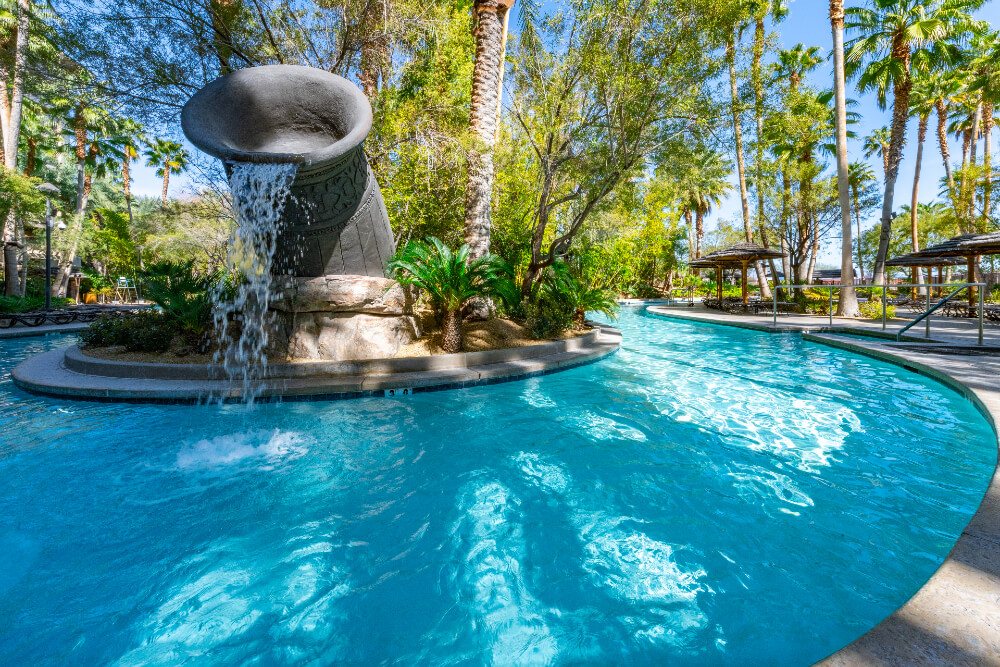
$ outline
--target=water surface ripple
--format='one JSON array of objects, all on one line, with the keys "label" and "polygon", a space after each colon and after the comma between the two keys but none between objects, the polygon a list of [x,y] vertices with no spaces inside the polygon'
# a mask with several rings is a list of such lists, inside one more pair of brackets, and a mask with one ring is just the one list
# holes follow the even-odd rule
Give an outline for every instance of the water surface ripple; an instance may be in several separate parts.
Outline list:
[{"label": "water surface ripple", "polygon": [[809,664],[862,634],[910,597],[941,563],[979,503],[996,459],[995,437],[971,404],[954,392],[907,370],[798,339],[660,319],[631,308],[622,313],[623,348],[600,363],[522,382],[388,399],[257,405],[248,418],[242,406],[117,405],[38,398],[14,389],[8,371],[27,355],[72,341],[65,338],[0,342],[0,663],[5,664],[428,664]]}]

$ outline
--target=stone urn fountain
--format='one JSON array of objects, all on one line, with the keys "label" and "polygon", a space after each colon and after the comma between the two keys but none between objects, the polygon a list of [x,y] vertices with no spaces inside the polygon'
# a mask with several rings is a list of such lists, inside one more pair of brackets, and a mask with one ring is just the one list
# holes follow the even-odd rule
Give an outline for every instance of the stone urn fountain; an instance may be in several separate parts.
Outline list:
[{"label": "stone urn fountain", "polygon": [[372,109],[364,93],[347,79],[318,69],[303,66],[275,65],[241,69],[203,87],[186,103],[182,111],[182,129],[190,141],[201,150],[222,160],[229,174],[237,163],[298,165],[282,210],[272,267],[274,287],[270,307],[277,316],[277,329],[271,348],[292,358],[345,360],[390,357],[419,335],[412,313],[412,295],[386,276],[386,265],[396,249],[381,191],[367,160],[363,145],[372,125]]}]

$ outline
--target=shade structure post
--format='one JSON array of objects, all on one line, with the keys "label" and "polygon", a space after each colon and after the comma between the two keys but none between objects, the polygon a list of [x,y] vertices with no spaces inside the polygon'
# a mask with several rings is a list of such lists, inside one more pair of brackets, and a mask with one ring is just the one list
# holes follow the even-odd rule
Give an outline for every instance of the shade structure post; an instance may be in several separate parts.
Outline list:
[{"label": "shade structure post", "polygon": [[723,268],[721,264],[716,266],[717,293],[718,301],[721,309],[722,297]]},{"label": "shade structure post", "polygon": [[747,271],[748,261],[743,259],[742,264],[742,301],[744,304],[748,304],[747,281]]},{"label": "shade structure post", "polygon": [[[967,283],[971,283],[975,282],[975,255],[971,255],[967,257]],[[970,285],[968,288],[968,301],[970,309],[975,307],[976,288]]]}]

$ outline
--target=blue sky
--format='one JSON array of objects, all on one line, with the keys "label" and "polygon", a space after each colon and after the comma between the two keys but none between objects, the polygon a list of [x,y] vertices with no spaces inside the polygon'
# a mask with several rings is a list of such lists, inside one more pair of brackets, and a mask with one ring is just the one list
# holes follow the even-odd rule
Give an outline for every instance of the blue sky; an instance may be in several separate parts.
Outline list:
[{"label": "blue sky", "polygon": [[[801,41],[807,46],[820,46],[826,56],[832,47],[832,38],[828,18],[828,2],[824,0],[790,0],[789,15],[777,28],[781,48],[790,48]],[[861,115],[860,123],[853,128],[859,137],[849,142],[850,160],[862,160],[861,139],[874,129],[889,124],[891,109],[879,110],[873,95],[859,95],[849,81],[849,95],[859,103],[854,109]],[[938,184],[945,173],[936,141],[930,133],[925,148],[921,179],[920,202],[929,203],[938,199]],[[896,209],[910,201],[916,150],[916,120],[911,120],[907,143],[897,182],[894,200]],[[150,167],[136,165],[133,191],[139,195],[159,196],[163,184]],[[706,221],[707,229],[712,230],[720,218],[739,222],[741,217],[738,191],[734,191]],[[809,83],[818,88],[829,88],[832,84],[832,66],[825,60],[809,77]],[[1000,26],[1000,4],[990,0],[979,13],[979,18],[987,20],[995,26]],[[820,261],[838,263],[840,248],[828,243],[821,253]],[[171,178],[171,194],[177,194],[189,184],[184,176]],[[871,160],[873,171],[881,177],[883,167],[877,155]],[[877,213],[870,219],[863,222],[863,226],[873,226],[877,221]],[[956,143],[951,155],[957,154],[959,148]],[[994,133],[995,141],[1000,133]],[[1000,154],[995,148],[994,154]]]}]

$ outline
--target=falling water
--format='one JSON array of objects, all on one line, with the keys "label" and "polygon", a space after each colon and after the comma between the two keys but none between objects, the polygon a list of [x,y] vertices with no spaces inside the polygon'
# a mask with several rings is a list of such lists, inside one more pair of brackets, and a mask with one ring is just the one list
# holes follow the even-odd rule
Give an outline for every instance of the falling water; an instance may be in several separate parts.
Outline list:
[{"label": "falling water", "polygon": [[213,295],[215,329],[220,341],[215,362],[221,362],[233,388],[240,387],[240,396],[251,405],[262,390],[268,362],[267,353],[268,342],[274,319],[269,307],[272,291],[272,270],[277,240],[281,232],[281,218],[298,166],[294,164],[269,164],[235,163],[229,178],[237,224],[231,234],[226,262],[227,275],[239,277],[234,282],[220,284]]}]

